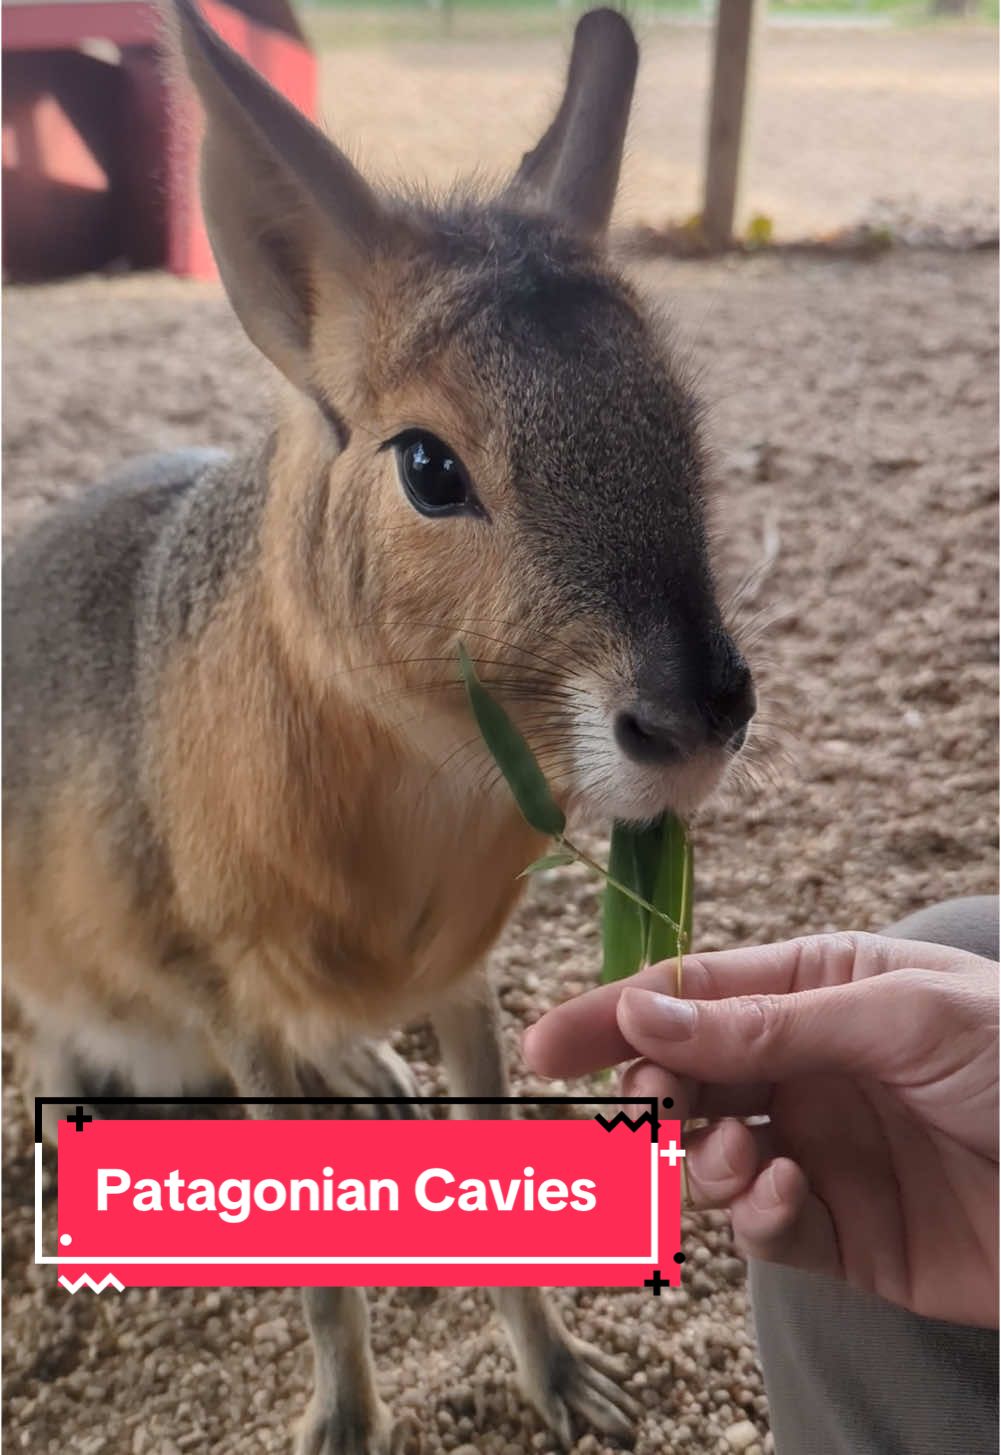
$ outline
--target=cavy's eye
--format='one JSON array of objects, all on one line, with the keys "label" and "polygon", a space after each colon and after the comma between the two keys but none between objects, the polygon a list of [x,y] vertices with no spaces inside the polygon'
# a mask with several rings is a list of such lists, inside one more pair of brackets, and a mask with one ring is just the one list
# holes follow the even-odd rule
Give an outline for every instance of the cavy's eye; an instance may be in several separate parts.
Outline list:
[{"label": "cavy's eye", "polygon": [[465,468],[448,445],[429,432],[415,429],[406,431],[387,443],[395,450],[401,483],[410,501],[418,511],[428,516],[450,515],[460,513],[481,515],[485,513],[474,492]]}]

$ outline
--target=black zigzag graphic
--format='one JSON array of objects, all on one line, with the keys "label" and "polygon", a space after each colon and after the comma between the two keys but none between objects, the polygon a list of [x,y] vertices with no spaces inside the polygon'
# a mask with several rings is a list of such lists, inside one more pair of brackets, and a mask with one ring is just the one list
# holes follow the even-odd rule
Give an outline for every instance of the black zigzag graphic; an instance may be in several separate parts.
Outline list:
[{"label": "black zigzag graphic", "polygon": [[624,1112],[620,1111],[610,1120],[606,1119],[601,1113],[596,1114],[594,1119],[609,1133],[622,1123],[627,1126],[632,1133],[644,1125],[653,1126],[653,1118],[649,1111],[643,1113],[635,1119],[628,1117]]}]

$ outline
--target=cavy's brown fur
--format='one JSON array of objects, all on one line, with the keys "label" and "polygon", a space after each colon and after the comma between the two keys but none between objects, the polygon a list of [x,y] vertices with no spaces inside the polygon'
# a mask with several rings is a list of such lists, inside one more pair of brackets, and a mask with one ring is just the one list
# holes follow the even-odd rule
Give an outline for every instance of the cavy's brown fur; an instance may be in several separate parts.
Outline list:
[{"label": "cavy's brown fur", "polygon": [[[656,322],[607,259],[600,239],[612,205],[637,55],[629,26],[608,10],[580,22],[565,99],[550,130],[497,200],[393,201],[371,191],[343,156],[224,48],[188,0],[176,0],[180,43],[207,114],[202,192],[221,274],[245,329],[291,384],[265,445],[251,460],[194,452],[142,462],[50,517],[13,548],[5,572],[5,958],[7,982],[29,1025],[33,1090],[51,1095],[199,1095],[221,1083],[265,1101],[320,1084],[335,1094],[408,1094],[407,1068],[374,1036],[430,1011],[455,1096],[500,1096],[506,1085],[484,959],[518,895],[518,873],[539,849],[479,742],[456,673],[460,639],[523,728],[568,807],[637,819],[696,802],[719,776],[754,706],[748,673],[718,617],[703,525],[697,413]],[[316,1347],[317,1389],[299,1440],[302,1455],[383,1455],[396,1438],[375,1393],[361,1293],[323,1288],[305,1296]],[[569,1337],[538,1290],[500,1294],[527,1393],[566,1442],[576,1415],[625,1437],[633,1405],[601,1355]],[[401,431],[442,442],[463,466],[471,492],[455,513],[437,517],[401,489]]]}]

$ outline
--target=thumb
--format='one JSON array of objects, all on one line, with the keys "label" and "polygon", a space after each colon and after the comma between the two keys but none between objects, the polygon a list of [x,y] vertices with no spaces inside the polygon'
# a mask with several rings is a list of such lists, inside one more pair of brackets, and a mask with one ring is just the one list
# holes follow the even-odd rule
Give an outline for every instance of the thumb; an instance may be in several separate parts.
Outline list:
[{"label": "thumb", "polygon": [[617,1025],[634,1051],[680,1075],[707,1082],[779,1081],[796,1075],[822,1072],[891,1075],[920,1056],[941,1016],[941,1000],[934,994],[912,994],[914,980],[927,987],[928,977],[902,970],[845,984],[780,995],[747,995],[715,1000],[686,1000],[639,988],[624,988],[617,1005]]}]

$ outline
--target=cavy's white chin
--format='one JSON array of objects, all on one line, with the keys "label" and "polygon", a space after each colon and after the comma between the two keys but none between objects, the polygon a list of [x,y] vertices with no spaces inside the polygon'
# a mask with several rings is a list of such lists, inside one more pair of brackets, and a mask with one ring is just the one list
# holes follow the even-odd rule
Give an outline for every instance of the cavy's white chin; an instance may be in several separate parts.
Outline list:
[{"label": "cavy's white chin", "polygon": [[707,749],[683,764],[667,767],[646,767],[631,763],[619,754],[613,765],[606,759],[590,768],[582,760],[568,807],[568,816],[575,825],[604,828],[613,820],[637,823],[653,821],[669,810],[686,820],[710,797],[725,776],[730,757],[723,749]]},{"label": "cavy's white chin", "polygon": [[573,788],[569,798],[569,816],[575,824],[605,828],[614,818],[632,825],[652,821],[670,809],[681,818],[688,819],[715,791],[724,777],[731,758],[725,748],[705,748],[683,763],[655,765],[632,762],[616,746],[610,734],[595,732],[594,723],[588,723],[575,737]]}]

